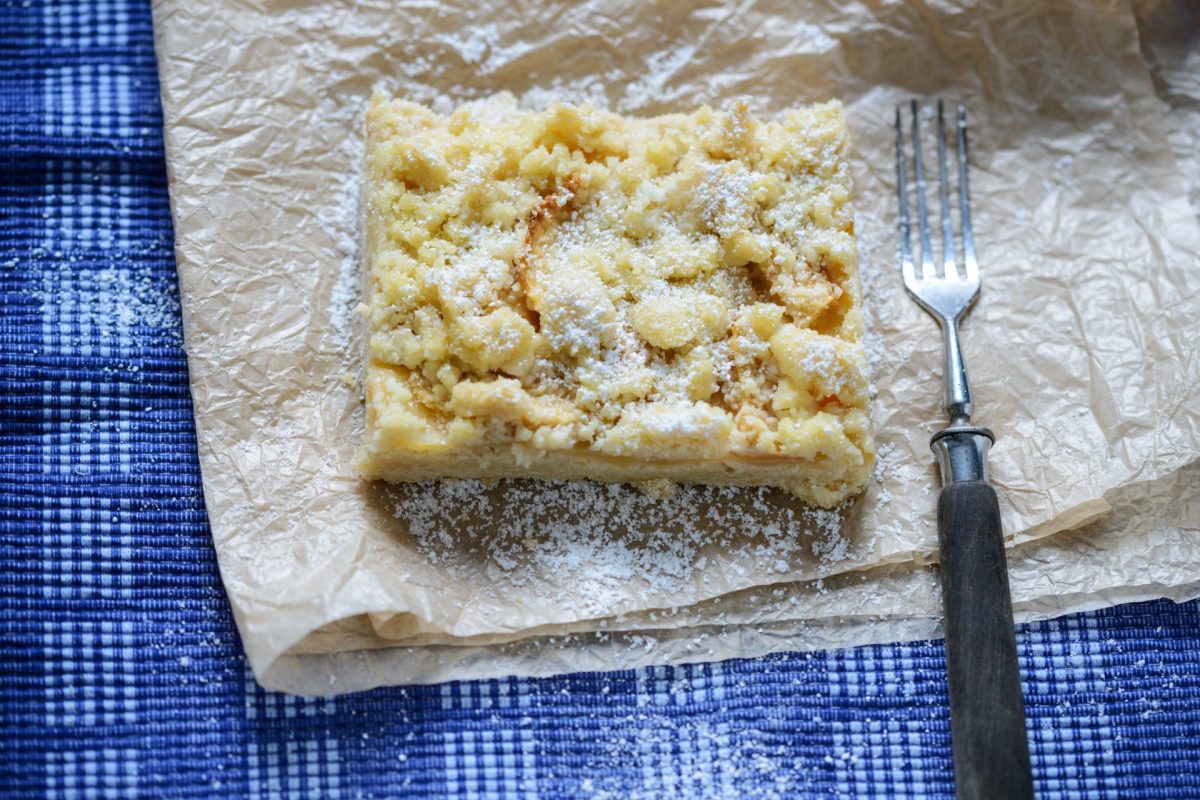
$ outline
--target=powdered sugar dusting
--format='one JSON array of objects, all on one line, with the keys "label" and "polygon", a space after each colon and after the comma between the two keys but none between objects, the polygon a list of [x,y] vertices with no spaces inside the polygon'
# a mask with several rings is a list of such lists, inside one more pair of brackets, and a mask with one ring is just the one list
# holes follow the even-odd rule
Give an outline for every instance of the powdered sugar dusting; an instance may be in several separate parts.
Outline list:
[{"label": "powdered sugar dusting", "polygon": [[[333,243],[339,257],[338,268],[330,293],[329,330],[335,350],[347,356],[347,362],[357,361],[361,349],[359,344],[361,332],[354,310],[362,298],[360,210],[362,175],[361,165],[364,155],[364,142],[357,136],[343,137],[339,147],[342,157],[354,168],[348,169],[334,190],[335,201],[318,208],[315,216],[317,223]],[[323,115],[345,117],[349,131],[355,129],[365,107],[365,100],[348,108],[329,102],[322,102],[320,110]]]},{"label": "powdered sugar dusting", "polygon": [[781,580],[814,571],[827,572],[854,551],[854,544],[841,534],[848,509],[828,511],[806,507],[776,489],[683,485],[673,497],[652,497],[627,486],[580,481],[560,482],[506,480],[491,484],[479,481],[455,480],[384,487],[390,508],[414,538],[420,552],[456,580],[478,582],[479,574],[488,574],[491,583],[478,591],[501,594],[508,589],[552,586],[573,609],[583,602],[587,615],[610,616],[622,613],[632,589],[668,605],[691,604],[709,596],[699,578],[703,569],[751,569],[777,574]]},{"label": "powdered sugar dusting", "polygon": [[707,224],[723,236],[729,236],[748,227],[748,222],[753,210],[751,199],[751,173],[744,169],[734,169],[729,165],[709,166],[696,190],[696,196]]},{"label": "powdered sugar dusting", "polygon": [[543,331],[552,347],[573,356],[600,350],[602,342],[611,341],[615,335],[616,326],[613,306],[600,282],[585,280],[581,273],[565,272],[557,276],[557,280],[546,288],[543,299],[542,316]]}]

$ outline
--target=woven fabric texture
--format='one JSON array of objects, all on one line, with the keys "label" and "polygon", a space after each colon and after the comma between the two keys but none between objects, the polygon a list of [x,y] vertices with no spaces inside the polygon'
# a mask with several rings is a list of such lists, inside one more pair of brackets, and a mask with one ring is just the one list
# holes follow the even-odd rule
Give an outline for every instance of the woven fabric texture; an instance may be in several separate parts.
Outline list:
[{"label": "woven fabric texture", "polygon": [[[675,668],[388,689],[330,699],[303,699],[262,691],[248,671],[220,582],[203,506],[179,317],[150,8],[133,0],[0,0],[0,725],[0,796],[14,798],[357,797],[570,798],[952,797],[949,727],[940,643],[927,642]],[[1159,602],[1121,607],[1023,627],[1020,642],[1037,785],[1041,797],[1200,797],[1200,605]]]}]

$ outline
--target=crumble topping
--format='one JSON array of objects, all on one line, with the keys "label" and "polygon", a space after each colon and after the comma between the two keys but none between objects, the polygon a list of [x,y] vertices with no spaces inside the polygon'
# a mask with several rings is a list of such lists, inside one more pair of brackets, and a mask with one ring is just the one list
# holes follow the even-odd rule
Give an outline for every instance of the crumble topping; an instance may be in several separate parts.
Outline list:
[{"label": "crumble topping", "polygon": [[[364,309],[369,335],[367,444],[360,468],[366,475],[405,480],[404,454],[422,454],[425,478],[436,474],[428,459],[469,449],[507,456],[516,475],[546,453],[677,465],[659,476],[688,480],[679,462],[723,462],[729,472],[760,467],[752,483],[785,485],[810,501],[827,506],[862,488],[870,471],[866,373],[843,117],[837,102],[789,111],[778,121],[756,121],[740,101],[720,114],[706,107],[691,113],[632,120],[586,106],[554,105],[539,113],[521,111],[509,95],[463,106],[446,118],[416,104],[375,95],[367,116],[368,299]],[[460,465],[445,474],[469,475]]]}]

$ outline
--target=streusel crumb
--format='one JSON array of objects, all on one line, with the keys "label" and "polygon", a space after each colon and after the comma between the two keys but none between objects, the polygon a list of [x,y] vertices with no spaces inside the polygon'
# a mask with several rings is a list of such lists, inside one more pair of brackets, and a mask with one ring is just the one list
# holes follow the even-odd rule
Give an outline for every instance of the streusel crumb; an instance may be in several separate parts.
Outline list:
[{"label": "streusel crumb", "polygon": [[871,470],[866,371],[844,118],[838,102],[787,111],[779,121],[756,121],[741,101],[720,113],[707,109],[636,120],[584,106],[553,105],[541,113],[523,112],[507,94],[463,106],[446,118],[414,103],[375,95],[368,112],[365,190],[368,290],[364,311],[369,335],[366,443],[357,467],[366,477],[405,481],[441,477],[527,476],[636,482],[653,480],[783,486],[814,505],[833,506],[864,487]]}]

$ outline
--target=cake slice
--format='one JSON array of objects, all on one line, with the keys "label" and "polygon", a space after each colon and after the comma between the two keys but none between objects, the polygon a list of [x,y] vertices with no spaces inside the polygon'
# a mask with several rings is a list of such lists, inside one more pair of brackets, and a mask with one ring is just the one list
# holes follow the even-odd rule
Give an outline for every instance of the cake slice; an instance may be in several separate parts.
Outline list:
[{"label": "cake slice", "polygon": [[449,477],[528,477],[632,482],[657,481],[781,486],[813,505],[831,507],[864,488],[872,465],[866,369],[844,120],[840,103],[788,110],[779,121],[756,121],[741,101],[720,114],[704,106],[695,112],[635,120],[585,106],[556,104],[541,112],[522,111],[507,94],[463,106],[448,116],[376,93],[368,110],[365,182],[368,359],[366,371],[366,433],[357,468],[367,478],[400,482]]}]

